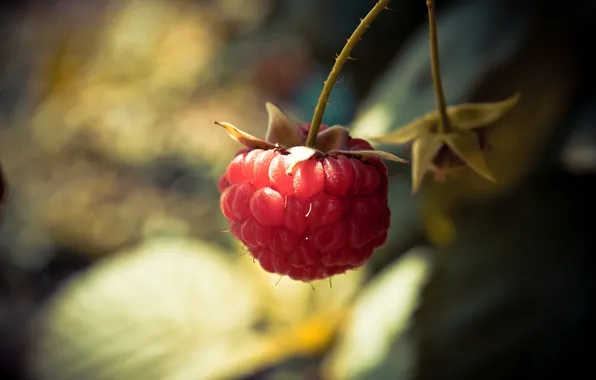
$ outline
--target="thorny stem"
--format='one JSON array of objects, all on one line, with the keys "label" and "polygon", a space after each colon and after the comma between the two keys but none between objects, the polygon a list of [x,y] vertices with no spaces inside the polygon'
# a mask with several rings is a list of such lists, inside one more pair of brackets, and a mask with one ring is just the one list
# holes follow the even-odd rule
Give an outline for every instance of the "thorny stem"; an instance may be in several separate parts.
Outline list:
[{"label": "thorny stem", "polygon": [[321,124],[324,111],[328,103],[329,97],[341,71],[346,61],[352,58],[350,56],[352,50],[359,41],[372,22],[386,7],[390,0],[379,0],[377,3],[360,23],[348,40],[342,51],[336,59],[331,71],[327,79],[324,83],[324,86],[319,98],[313,117],[305,145],[314,149],[319,128]]},{"label": "thorny stem", "polygon": [[447,133],[451,130],[447,114],[447,107],[441,78],[438,45],[438,38],[436,16],[435,5],[434,0],[426,0],[428,11],[430,38],[431,66],[433,81],[435,89],[435,96],[439,114],[440,120],[437,133]]}]

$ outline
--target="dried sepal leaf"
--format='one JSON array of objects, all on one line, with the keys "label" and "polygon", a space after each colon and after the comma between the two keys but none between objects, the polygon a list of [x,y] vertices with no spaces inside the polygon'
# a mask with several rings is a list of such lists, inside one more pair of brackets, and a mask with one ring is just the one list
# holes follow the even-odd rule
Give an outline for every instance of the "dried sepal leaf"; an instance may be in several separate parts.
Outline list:
[{"label": "dried sepal leaf", "polygon": [[339,126],[334,126],[319,132],[317,138],[315,148],[323,152],[328,152],[334,150],[345,150],[350,137],[349,130],[343,127]]},{"label": "dried sepal leaf", "polygon": [[416,139],[431,133],[437,124],[438,122],[438,116],[435,111],[415,120],[408,124],[385,135],[368,138],[369,140],[394,145],[399,145],[409,143]]},{"label": "dried sepal leaf", "polygon": [[275,145],[244,132],[232,125],[226,122],[216,122],[214,123],[224,128],[231,137],[245,146],[249,148],[256,149],[273,149],[277,147]]},{"label": "dried sepal leaf", "polygon": [[303,162],[308,160],[316,155],[320,152],[315,149],[309,147],[303,146],[296,146],[288,149],[287,148],[287,152],[291,154],[287,156],[290,161],[287,169],[285,174],[291,175],[297,165]]},{"label": "dried sepal leaf", "polygon": [[437,129],[440,119],[439,111],[434,111],[389,134],[372,138],[375,141],[395,145],[412,143],[412,192],[416,193],[420,188],[427,171],[434,170],[437,178],[446,176],[447,172],[452,172],[453,168],[446,168],[433,164],[434,160],[444,144],[462,160],[464,164],[486,179],[495,182],[495,177],[487,166],[477,134],[471,130],[488,126],[506,115],[518,102],[521,94],[517,93],[507,99],[500,102],[482,103],[471,103],[448,107],[447,111],[449,123],[453,130],[446,134],[441,134]]},{"label": "dried sepal leaf", "polygon": [[378,158],[396,162],[404,163],[408,163],[408,161],[393,154],[387,152],[374,150],[334,150],[327,153],[332,154],[338,154],[354,156],[359,158],[365,160],[369,158]]},{"label": "dried sepal leaf", "polygon": [[[507,114],[518,102],[521,95],[517,93],[507,99],[499,102],[481,103],[470,103],[453,106],[448,107],[447,111],[450,124],[455,130],[467,130],[486,126],[498,120]],[[394,145],[400,145],[412,142],[414,140],[435,132],[440,119],[438,111],[433,111],[420,118],[416,119],[407,125],[385,135],[368,138],[379,143],[384,143]]]},{"label": "dried sepal leaf", "polygon": [[467,130],[486,126],[504,117],[518,102],[521,94],[517,93],[507,99],[499,102],[481,103],[471,103],[448,107],[447,112],[450,123],[455,130]]},{"label": "dried sepal leaf", "polygon": [[443,135],[434,134],[430,134],[425,137],[415,140],[412,145],[412,193],[416,193],[420,188],[426,173],[431,168],[433,160],[443,145],[444,144]]},{"label": "dried sepal leaf", "polygon": [[467,133],[463,133],[452,133],[445,135],[445,142],[462,161],[477,173],[488,180],[496,183],[496,179],[488,167],[483,153],[478,142],[478,138],[477,135],[471,132]]},{"label": "dried sepal leaf", "polygon": [[325,154],[339,154],[357,157],[363,160],[374,158],[404,163],[408,161],[388,152],[370,150],[347,150],[350,137],[348,129],[338,125],[333,126],[319,132],[314,148],[304,146],[303,136],[299,128],[274,104],[267,102],[266,106],[269,116],[269,124],[265,140],[260,139],[245,132],[226,122],[214,122],[219,126],[223,127],[230,136],[248,148],[253,149],[277,149],[290,154],[286,157],[289,161],[286,173],[291,174],[297,165],[315,156],[321,157]]},{"label": "dried sepal leaf", "polygon": [[289,148],[290,147],[302,145],[303,141],[300,133],[295,123],[293,123],[287,115],[277,106],[267,101],[266,106],[268,114],[268,126],[265,141],[272,144],[277,144],[283,147]]}]

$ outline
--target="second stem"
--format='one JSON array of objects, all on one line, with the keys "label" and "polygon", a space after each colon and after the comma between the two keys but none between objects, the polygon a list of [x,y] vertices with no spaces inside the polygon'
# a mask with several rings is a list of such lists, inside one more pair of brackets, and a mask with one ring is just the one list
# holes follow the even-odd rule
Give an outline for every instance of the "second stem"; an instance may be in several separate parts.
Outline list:
[{"label": "second stem", "polygon": [[449,133],[451,129],[447,113],[447,107],[441,78],[438,45],[438,37],[435,6],[434,0],[427,0],[426,2],[428,9],[430,41],[431,68],[435,94],[436,102],[439,114],[440,120],[437,131],[439,133]]}]

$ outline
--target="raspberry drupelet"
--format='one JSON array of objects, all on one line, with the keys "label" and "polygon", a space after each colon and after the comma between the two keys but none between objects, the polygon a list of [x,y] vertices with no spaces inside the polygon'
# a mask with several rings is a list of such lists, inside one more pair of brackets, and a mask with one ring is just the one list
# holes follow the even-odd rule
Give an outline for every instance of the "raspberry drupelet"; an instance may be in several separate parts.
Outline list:
[{"label": "raspberry drupelet", "polygon": [[238,152],[219,181],[218,186],[221,192],[220,206],[234,236],[244,244],[252,255],[266,271],[288,276],[293,279],[307,282],[332,276],[362,266],[371,256],[374,250],[385,243],[390,223],[390,211],[387,204],[388,186],[387,168],[380,158],[400,159],[387,153],[376,151],[366,140],[350,137],[347,129],[337,126],[320,128],[315,149],[303,147],[309,126],[293,123],[276,107],[268,102],[269,126],[266,140],[260,140],[243,132],[226,123],[217,123],[247,147]]}]

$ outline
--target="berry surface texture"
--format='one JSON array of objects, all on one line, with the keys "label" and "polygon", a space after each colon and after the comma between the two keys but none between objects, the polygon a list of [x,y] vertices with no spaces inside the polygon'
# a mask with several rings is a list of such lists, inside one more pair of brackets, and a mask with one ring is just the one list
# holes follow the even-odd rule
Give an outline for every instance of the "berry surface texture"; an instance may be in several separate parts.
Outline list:
[{"label": "berry surface texture", "polygon": [[[221,193],[220,206],[234,236],[241,241],[264,270],[305,282],[322,279],[360,267],[370,258],[374,250],[385,243],[390,223],[390,211],[387,204],[388,185],[387,168],[380,158],[351,155],[350,151],[358,152],[374,150],[368,141],[344,136],[343,150],[339,152],[317,152],[307,159],[294,157],[297,153],[280,147],[266,149],[246,148],[238,151],[217,184]],[[300,138],[306,138],[309,124],[295,126]],[[323,135],[331,130],[323,125],[318,134]]]}]

